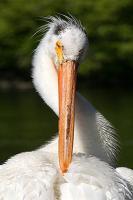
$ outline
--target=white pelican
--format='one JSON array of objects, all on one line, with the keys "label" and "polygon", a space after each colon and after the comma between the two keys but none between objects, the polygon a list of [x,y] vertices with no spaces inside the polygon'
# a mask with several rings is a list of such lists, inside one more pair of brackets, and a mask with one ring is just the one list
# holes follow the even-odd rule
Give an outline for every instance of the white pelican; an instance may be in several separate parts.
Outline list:
[{"label": "white pelican", "polygon": [[[114,134],[114,130],[110,123],[98,112],[94,108],[89,102],[78,93],[75,94],[76,76],[77,66],[84,57],[88,46],[88,40],[85,31],[80,22],[72,17],[66,17],[62,19],[58,17],[50,17],[47,26],[47,30],[35,52],[33,60],[33,69],[32,73],[33,81],[36,89],[40,94],[43,99],[59,117],[59,131],[60,135],[59,148],[59,152],[60,168],[58,162],[58,138],[55,138],[46,145],[34,151],[18,154],[11,158],[4,164],[0,166],[0,200],[75,200],[117,200],[132,199],[133,171],[126,168],[121,168],[115,169],[111,166],[116,155],[117,141]],[[74,139],[73,158],[71,158],[72,154],[73,138],[73,129],[75,134]],[[74,103],[75,105],[75,128],[74,125]],[[58,86],[59,88],[59,109],[58,106]],[[61,136],[66,133],[66,137]]]}]

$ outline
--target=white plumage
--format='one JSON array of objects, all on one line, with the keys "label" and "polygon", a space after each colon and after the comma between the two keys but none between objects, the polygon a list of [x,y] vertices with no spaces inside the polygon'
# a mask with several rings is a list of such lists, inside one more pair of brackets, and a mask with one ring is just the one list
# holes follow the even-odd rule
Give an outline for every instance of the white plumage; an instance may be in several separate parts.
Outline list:
[{"label": "white plumage", "polygon": [[[35,151],[31,152],[22,153],[15,156],[8,160],[6,164],[2,165],[0,169],[0,199],[9,200],[49,200],[59,200],[57,199],[66,200],[87,200],[90,198],[93,200],[114,200],[132,199],[131,187],[129,185],[111,166],[95,157],[89,156],[84,155],[86,154],[74,154],[73,161],[68,172],[63,176],[60,174],[57,160],[57,154],[47,152],[46,149],[40,149]],[[129,175],[133,175],[133,173]]]},{"label": "white plumage", "polygon": [[[58,139],[56,138],[44,146],[35,151],[22,153],[15,156],[10,159],[4,164],[0,166],[0,200],[65,200],[117,200],[132,199],[133,175],[133,171],[125,168],[119,168],[115,170],[112,166],[115,159],[117,147],[117,142],[113,128],[109,122],[98,112],[94,108],[90,103],[79,94],[76,94],[75,123],[75,130],[74,153],[73,160],[67,173],[63,176],[60,171],[58,163]],[[57,73],[58,67],[57,57],[55,51],[55,44],[58,39],[64,44],[64,59],[76,60],[76,61],[80,62],[86,53],[88,42],[84,29],[78,21],[71,17],[68,17],[64,20],[58,18],[51,17],[49,23],[46,28],[48,29],[36,50],[33,61],[33,69],[32,73],[34,85],[43,99],[54,111],[58,116],[58,77]]]}]

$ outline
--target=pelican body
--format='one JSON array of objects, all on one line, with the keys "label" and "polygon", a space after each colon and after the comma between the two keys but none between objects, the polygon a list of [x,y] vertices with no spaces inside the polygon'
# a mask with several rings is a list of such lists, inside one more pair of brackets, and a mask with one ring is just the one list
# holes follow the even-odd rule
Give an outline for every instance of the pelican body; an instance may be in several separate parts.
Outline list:
[{"label": "pelican body", "polygon": [[133,170],[125,168],[113,168],[117,152],[118,145],[114,129],[110,123],[83,97],[76,90],[76,82],[77,72],[80,65],[86,54],[88,47],[88,39],[84,28],[79,21],[71,16],[64,16],[64,19],[57,17],[50,17],[47,25],[43,27],[46,31],[35,52],[32,63],[33,65],[32,73],[33,83],[36,89],[44,101],[59,117],[59,142],[57,137],[43,146],[32,152],[27,152],[16,155],[0,166],[0,200],[75,200],[124,200],[133,199]]}]

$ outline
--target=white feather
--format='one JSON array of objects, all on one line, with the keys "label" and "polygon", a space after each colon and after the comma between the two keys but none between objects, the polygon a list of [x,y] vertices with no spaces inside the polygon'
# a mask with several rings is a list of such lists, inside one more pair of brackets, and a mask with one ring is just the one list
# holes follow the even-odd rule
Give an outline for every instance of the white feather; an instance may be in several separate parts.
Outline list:
[{"label": "white feather", "polygon": [[32,152],[28,152],[17,155],[8,160],[5,164],[1,166],[0,171],[0,200],[4,199],[5,200],[44,200],[81,200],[79,199],[86,200],[89,196],[93,200],[111,200],[115,199],[116,200],[131,199],[131,195],[128,184],[115,170],[106,163],[100,160],[95,157],[89,156],[82,154],[74,154],[73,161],[68,172],[62,177],[59,170],[57,154],[46,152],[40,149]]},{"label": "white feather", "polygon": [[55,167],[50,161],[49,155],[45,153],[43,153],[39,151],[34,151],[32,152],[28,152],[19,154],[15,156],[8,160],[5,164],[1,166],[0,171],[0,200],[4,199],[5,200],[29,200],[33,199],[40,200],[55,200],[54,189],[54,182],[57,176],[57,171]]},{"label": "white feather", "polygon": [[133,186],[133,170],[125,167],[118,167],[120,168],[116,168],[116,171],[126,180]]}]

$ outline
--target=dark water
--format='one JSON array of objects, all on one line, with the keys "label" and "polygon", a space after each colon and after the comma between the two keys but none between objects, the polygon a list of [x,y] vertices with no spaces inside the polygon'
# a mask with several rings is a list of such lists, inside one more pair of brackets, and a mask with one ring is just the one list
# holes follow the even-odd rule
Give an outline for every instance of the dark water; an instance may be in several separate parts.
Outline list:
[{"label": "dark water", "polygon": [[[49,139],[51,138],[51,133],[57,133],[57,118],[53,112],[46,106],[38,95],[34,90],[22,91],[0,91],[0,158],[1,162],[5,161],[10,156],[23,151],[27,151],[32,150],[38,147],[43,144]],[[88,89],[87,85],[83,84],[79,89],[82,94],[104,115],[116,128],[120,138],[121,144],[121,149],[119,157],[119,165],[128,167],[133,168],[133,161],[132,157],[133,149],[133,94],[132,90],[112,89]]]}]

